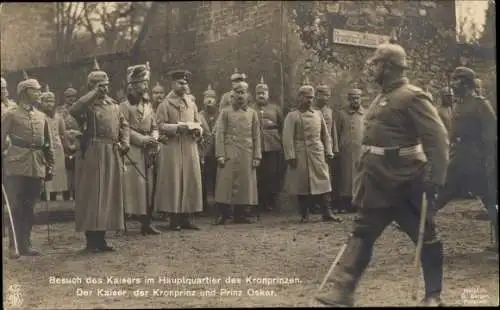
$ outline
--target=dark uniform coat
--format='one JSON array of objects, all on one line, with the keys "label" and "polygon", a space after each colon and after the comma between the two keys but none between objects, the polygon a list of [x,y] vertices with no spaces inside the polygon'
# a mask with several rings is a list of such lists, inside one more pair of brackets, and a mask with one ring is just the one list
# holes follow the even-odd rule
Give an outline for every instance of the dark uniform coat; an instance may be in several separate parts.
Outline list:
[{"label": "dark uniform coat", "polygon": [[354,177],[355,168],[361,156],[361,147],[363,135],[363,125],[364,111],[362,106],[357,110],[350,109],[350,106],[346,106],[343,110],[339,111],[338,122],[339,151],[338,158],[340,162],[339,186],[338,191],[341,197],[353,197],[353,190],[352,186]]},{"label": "dark uniform coat", "polygon": [[73,191],[77,189],[76,182],[77,178],[76,175],[76,168],[79,164],[75,160],[80,157],[80,146],[79,135],[81,135],[81,130],[80,126],[74,117],[69,113],[69,109],[65,106],[58,106],[56,109],[56,113],[58,113],[63,120],[66,132],[65,132],[67,148],[66,149],[66,168],[67,182],[68,190]]},{"label": "dark uniform coat", "polygon": [[[363,208],[366,207],[371,208],[388,207],[395,203],[395,198],[398,194],[398,189],[408,181],[412,181],[426,173],[425,180],[440,185],[444,183],[448,161],[448,135],[436,109],[432,104],[427,94],[419,88],[408,83],[407,78],[401,78],[386,85],[371,104],[365,115],[364,124],[363,145],[387,148],[410,147],[421,143],[425,152],[417,152],[410,156],[383,156],[369,152],[363,153],[356,170],[353,205]],[[426,170],[426,163],[428,159],[430,168]]]},{"label": "dark uniform coat", "polygon": [[152,173],[152,166],[146,167],[146,158],[151,155],[151,147],[157,148],[155,144],[147,148],[144,147],[144,139],[148,136],[152,136],[154,131],[157,131],[156,118],[151,103],[145,100],[142,100],[136,104],[132,104],[127,100],[120,102],[120,111],[124,118],[128,122],[130,129],[130,150],[124,160],[126,169],[124,173],[124,194],[125,214],[146,215],[151,202],[153,192]]},{"label": "dark uniform coat", "polygon": [[223,157],[226,159],[225,167],[218,167],[215,195],[215,202],[223,204],[248,205],[258,205],[258,194],[256,174],[256,169],[251,166],[254,159],[262,159],[259,120],[257,112],[249,107],[240,108],[232,105],[223,109],[218,119],[215,141],[215,146],[216,158]]},{"label": "dark uniform coat", "polygon": [[117,142],[128,147],[130,137],[128,125],[121,113],[118,104],[111,98],[107,96],[103,99],[93,99],[90,93],[80,98],[70,109],[70,113],[76,118],[85,120],[83,138],[86,142],[81,157],[81,168],[75,200],[75,223],[77,232],[88,231],[124,230],[123,193],[122,183],[123,179],[123,162],[117,147]]},{"label": "dark uniform coat", "polygon": [[156,211],[172,213],[193,213],[203,211],[202,196],[201,169],[199,158],[199,152],[197,140],[191,135],[179,135],[177,132],[179,122],[191,122],[200,123],[197,105],[192,101],[190,96],[179,97],[175,92],[171,91],[159,106],[156,113],[158,128],[161,136],[166,136],[166,140],[161,145],[158,157],[157,188],[155,195],[155,205]]},{"label": "dark uniform coat", "polygon": [[325,121],[320,112],[311,108],[304,112],[297,110],[288,113],[284,121],[283,138],[283,144],[285,160],[296,159],[297,163],[297,168],[288,167],[286,172],[285,181],[285,190],[292,195],[316,195],[331,192],[331,185],[328,164],[326,160],[326,155],[333,155],[331,137]]}]

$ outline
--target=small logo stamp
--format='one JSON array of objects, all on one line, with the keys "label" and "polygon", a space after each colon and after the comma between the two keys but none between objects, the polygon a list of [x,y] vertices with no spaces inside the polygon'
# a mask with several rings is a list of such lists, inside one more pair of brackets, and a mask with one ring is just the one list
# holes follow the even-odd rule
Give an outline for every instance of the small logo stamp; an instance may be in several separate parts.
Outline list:
[{"label": "small logo stamp", "polygon": [[18,284],[11,284],[7,289],[5,299],[5,304],[6,308],[19,308],[21,307],[23,303],[23,299],[22,286]]},{"label": "small logo stamp", "polygon": [[489,302],[489,295],[485,289],[480,287],[473,287],[469,288],[465,288],[462,293],[461,296],[461,300],[464,305],[472,306],[487,305]]}]

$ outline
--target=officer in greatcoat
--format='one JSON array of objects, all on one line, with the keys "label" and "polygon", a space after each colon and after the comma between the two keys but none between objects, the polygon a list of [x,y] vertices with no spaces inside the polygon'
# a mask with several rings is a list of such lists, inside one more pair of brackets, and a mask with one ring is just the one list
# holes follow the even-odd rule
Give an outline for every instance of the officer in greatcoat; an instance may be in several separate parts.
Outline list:
[{"label": "officer in greatcoat", "polygon": [[329,107],[328,102],[331,97],[331,91],[329,86],[323,83],[322,83],[316,87],[316,99],[313,108],[314,108],[321,112],[326,124],[328,132],[329,132],[332,140],[332,151],[334,155],[333,159],[328,161],[330,173],[330,178],[332,186],[332,194],[328,197],[327,197],[329,205],[334,209],[339,210],[339,207],[336,199],[338,188],[334,187],[334,183],[333,181],[336,177],[338,170],[334,169],[333,165],[335,158],[339,151],[338,142],[338,128],[337,122],[334,117],[332,108]]},{"label": "officer in greatcoat", "polygon": [[320,206],[322,213],[322,220],[327,221],[341,221],[331,213],[328,196],[331,195],[331,185],[328,161],[334,157],[331,139],[331,136],[321,112],[313,109],[312,105],[316,91],[307,79],[299,89],[298,94],[298,106],[296,110],[289,112],[284,121],[283,140],[284,157],[288,165],[285,177],[285,191],[298,197],[301,218],[301,222],[306,222],[311,208],[316,204]]},{"label": "officer in greatcoat", "polygon": [[72,87],[70,86],[63,91],[63,100],[60,104],[56,106],[56,111],[64,121],[66,141],[65,156],[65,162],[68,190],[63,193],[63,200],[74,200],[75,194],[75,190],[77,189],[76,182],[76,159],[79,154],[79,150],[80,146],[78,138],[82,135],[81,130],[77,121],[69,112],[69,110],[76,101],[78,92]]},{"label": "officer in greatcoat", "polygon": [[156,111],[160,103],[163,102],[165,95],[165,90],[163,86],[162,87],[158,81],[157,83],[152,89],[152,96],[151,101],[153,109],[156,113]]},{"label": "officer in greatcoat", "polygon": [[[238,72],[238,69],[235,69],[234,72],[230,77],[232,85],[232,89],[229,91],[223,94],[219,103],[219,111],[220,111],[226,107],[232,105],[232,102],[235,95],[234,92],[234,87],[237,83],[248,80],[246,74]],[[248,93],[249,98],[249,102],[253,102],[252,98],[250,93]]]},{"label": "officer in greatcoat", "polygon": [[269,89],[268,85],[264,83],[263,77],[261,77],[260,83],[256,85],[255,94],[256,100],[252,107],[259,115],[261,138],[262,159],[257,170],[257,180],[259,204],[260,209],[264,211],[269,211],[277,208],[277,197],[280,191],[281,183],[281,170],[282,144],[281,140],[283,127],[284,118],[280,107],[276,104],[269,101]]},{"label": "officer in greatcoat", "polygon": [[204,211],[208,211],[208,192],[215,194],[215,190],[217,169],[217,162],[215,156],[215,127],[219,113],[216,100],[216,92],[208,84],[208,88],[204,91],[203,108],[200,114],[200,120],[203,131],[203,138],[200,144],[200,161],[202,165],[203,204],[204,206]]},{"label": "officer in greatcoat", "polygon": [[108,96],[109,79],[107,73],[101,70],[95,59],[93,71],[88,74],[87,81],[89,91],[77,100],[70,110],[71,115],[75,117],[80,124],[83,134],[81,138],[81,167],[75,201],[75,226],[77,232],[85,231],[86,239],[86,247],[83,251],[98,252],[107,252],[115,250],[105,241],[105,234],[107,230],[124,230],[123,193],[123,175],[124,164],[122,158],[128,151],[130,147],[130,134],[128,124],[121,113],[117,102]]},{"label": "officer in greatcoat", "polygon": [[439,193],[436,203],[436,210],[440,209],[459,194],[461,190],[465,189],[472,193],[474,197],[479,197],[487,211],[490,220],[495,232],[495,246],[487,249],[498,253],[498,224],[496,170],[496,162],[495,157],[497,145],[497,118],[489,102],[483,97],[476,94],[475,72],[471,69],[466,67],[457,67],[453,72],[451,84],[456,101],[452,116],[450,135],[451,145],[451,158],[444,187]]},{"label": "officer in greatcoat", "polygon": [[141,224],[141,235],[156,235],[161,233],[151,225],[153,208],[152,202],[153,190],[153,166],[155,162],[158,148],[158,131],[155,114],[151,103],[146,95],[149,87],[150,73],[148,65],[136,65],[127,68],[127,82],[129,86],[126,100],[120,103],[120,110],[125,120],[129,124],[130,132],[130,150],[124,157],[125,168],[123,184],[124,200],[124,208],[125,214],[138,216]]},{"label": "officer in greatcoat", "polygon": [[54,166],[53,170],[54,176],[51,181],[46,181],[43,189],[46,195],[49,195],[52,201],[56,200],[58,194],[66,191],[68,187],[67,184],[67,178],[65,162],[65,151],[67,147],[66,130],[64,121],[60,114],[56,112],[55,105],[56,99],[54,93],[49,90],[48,84],[46,87],[46,91],[41,94],[40,101],[40,109],[46,116],[48,122],[51,135],[51,140],[54,152]]},{"label": "officer in greatcoat", "polygon": [[200,230],[193,222],[192,218],[195,213],[202,212],[203,208],[200,159],[199,155],[198,142],[202,134],[198,109],[192,98],[186,94],[188,81],[191,75],[189,71],[183,70],[176,70],[169,72],[172,79],[172,90],[158,107],[156,114],[161,143],[158,157],[157,188],[155,195],[155,211],[168,213],[170,217],[170,230],[177,230],[185,229],[192,230]]},{"label": "officer in greatcoat", "polygon": [[[352,232],[345,250],[332,274],[333,287],[328,294],[317,296],[316,300],[325,305],[332,306],[352,306],[357,285],[371,259],[374,244],[385,228],[395,220],[416,245],[418,237],[423,190],[434,189],[434,194],[440,185],[444,183],[448,158],[448,140],[446,130],[427,94],[421,89],[410,84],[404,74],[404,69],[407,68],[405,50],[397,44],[383,44],[378,46],[373,56],[368,61],[368,71],[374,82],[381,86],[381,91],[371,104],[366,114],[363,138],[363,152],[357,170],[353,203],[359,208]],[[421,261],[425,286],[425,297],[422,302],[424,306],[437,306],[441,304],[440,296],[442,288],[443,268],[443,245],[437,238],[432,221],[425,221],[425,230],[421,255]],[[425,169],[428,163],[431,169]]]},{"label": "officer in greatcoat", "polygon": [[[14,227],[10,227],[9,240],[10,257],[16,258],[13,234],[15,233],[20,255],[34,256],[40,253],[31,247],[31,233],[34,222],[34,207],[40,195],[44,179],[48,181],[53,177],[54,158],[50,132],[46,117],[43,113],[33,107],[40,101],[41,87],[38,81],[34,79],[29,79],[25,74],[25,80],[20,82],[17,86],[18,105],[4,112],[1,121],[2,171],[4,175],[3,183],[9,200],[13,218]],[[11,145],[7,150],[6,142],[9,136]]]},{"label": "officer in greatcoat", "polygon": [[234,223],[250,223],[249,214],[249,208],[254,208],[258,206],[258,195],[256,170],[262,158],[260,128],[258,113],[250,107],[248,100],[248,84],[244,82],[235,83],[233,89],[235,97],[232,105],[225,108],[221,111],[216,125],[215,148],[216,158],[218,163],[217,180],[215,195],[215,200],[218,206],[219,216],[216,224],[224,224],[229,217],[230,206],[234,206]]},{"label": "officer in greatcoat", "polygon": [[353,212],[354,208],[351,203],[353,195],[353,184],[355,168],[361,156],[361,147],[363,135],[363,130],[364,110],[361,104],[362,91],[359,89],[351,89],[347,95],[348,103],[343,109],[339,111],[338,119],[339,153],[340,168],[339,175],[340,179],[338,191],[342,210],[346,212]]}]

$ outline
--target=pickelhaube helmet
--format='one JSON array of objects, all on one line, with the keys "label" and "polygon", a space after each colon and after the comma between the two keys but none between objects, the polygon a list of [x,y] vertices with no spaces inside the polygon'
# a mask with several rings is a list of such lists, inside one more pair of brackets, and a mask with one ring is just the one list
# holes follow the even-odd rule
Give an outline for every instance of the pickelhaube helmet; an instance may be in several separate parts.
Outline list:
[{"label": "pickelhaube helmet", "polygon": [[87,78],[88,85],[92,85],[96,83],[107,83],[109,82],[109,78],[107,73],[101,70],[96,58],[94,58],[94,65],[92,70],[89,74]]},{"label": "pickelhaube helmet", "polygon": [[205,90],[203,94],[205,98],[209,97],[214,98],[216,97],[216,93],[212,88],[210,84],[209,84],[207,88],[207,90]]},{"label": "pickelhaube helmet", "polygon": [[348,91],[348,96],[351,97],[361,97],[362,95],[362,90],[358,88],[353,88]]},{"label": "pickelhaube helmet", "polygon": [[475,72],[471,69],[467,67],[456,67],[452,74],[452,79],[462,79],[467,80],[470,82],[474,82],[474,80],[476,76]]},{"label": "pickelhaube helmet", "polygon": [[256,85],[256,92],[261,91],[267,91],[269,90],[268,85],[264,83],[264,80],[262,75],[259,83],[259,84]]},{"label": "pickelhaube helmet", "polygon": [[41,89],[41,87],[39,83],[36,79],[32,79],[28,77],[27,73],[23,69],[23,74],[24,80],[18,83],[17,88],[17,95],[21,94],[22,93],[27,89],[31,89],[29,88],[36,89]]},{"label": "pickelhaube helmet", "polygon": [[237,67],[236,69],[235,67],[234,72],[231,76],[231,80],[232,82],[245,81],[247,77],[246,76],[244,73],[239,73]]},{"label": "pickelhaube helmet", "polygon": [[69,84],[67,88],[64,90],[63,94],[65,97],[76,96],[78,92],[77,91],[77,90],[73,88],[71,84]]},{"label": "pickelhaube helmet", "polygon": [[52,92],[51,92],[48,84],[46,84],[46,87],[44,93],[43,91],[40,97],[40,100],[44,102],[51,101],[55,101],[55,94]]},{"label": "pickelhaube helmet", "polygon": [[398,66],[402,68],[408,68],[406,57],[406,53],[403,47],[397,44],[389,43],[385,43],[378,46],[374,53],[372,57],[368,59],[368,63],[370,63],[378,61],[382,61],[390,63]]},{"label": "pickelhaube helmet", "polygon": [[141,82],[145,81],[149,81],[150,77],[149,63],[144,64],[146,65],[137,65],[131,66],[127,68],[127,82],[128,84]]},{"label": "pickelhaube helmet", "polygon": [[313,95],[314,97],[315,91],[315,90],[313,86],[311,84],[309,80],[308,76],[306,76],[303,82],[301,87],[300,87],[298,92],[299,96],[301,94]]}]

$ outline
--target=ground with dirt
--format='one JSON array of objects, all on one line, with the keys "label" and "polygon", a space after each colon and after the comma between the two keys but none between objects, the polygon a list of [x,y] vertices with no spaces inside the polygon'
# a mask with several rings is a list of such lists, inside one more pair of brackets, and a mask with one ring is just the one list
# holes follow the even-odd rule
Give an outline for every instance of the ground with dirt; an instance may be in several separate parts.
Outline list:
[{"label": "ground with dirt", "polygon": [[[77,253],[84,245],[84,235],[75,233],[73,223],[59,223],[50,225],[51,242],[47,243],[47,229],[44,224],[34,227],[33,242],[44,254],[38,258],[24,257],[18,260],[10,260],[4,255],[4,307],[19,306],[26,309],[118,308],[243,307],[308,306],[310,298],[316,291],[322,279],[347,236],[353,216],[345,215],[345,221],[340,224],[323,223],[319,221],[306,224],[299,224],[297,215],[290,212],[279,215],[265,214],[259,223],[244,225],[211,226],[209,217],[197,220],[203,231],[166,232],[158,236],[142,237],[138,232],[138,223],[128,222],[129,236],[117,236],[114,232],[108,233],[110,243],[118,249],[117,253],[85,255]],[[498,262],[482,251],[491,242],[488,222],[476,219],[475,215],[482,213],[482,208],[476,201],[459,201],[450,205],[438,215],[439,232],[445,245],[445,271],[443,300],[450,305],[498,305],[499,287]],[[373,259],[360,284],[356,297],[356,306],[413,306],[416,302],[411,300],[414,248],[409,238],[390,226],[376,243]],[[171,278],[197,279],[207,278],[204,283],[163,283]],[[73,284],[51,284],[51,278],[72,278],[82,282]],[[265,278],[278,278],[289,279],[288,283],[263,283]],[[134,284],[116,284],[120,277],[122,281],[140,281]],[[420,280],[418,298],[422,298],[423,284]],[[100,280],[105,283],[99,284],[86,283]],[[152,283],[144,283],[145,278],[152,278]],[[4,238],[4,253],[8,239]],[[125,296],[105,296],[120,293]]]}]

